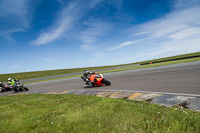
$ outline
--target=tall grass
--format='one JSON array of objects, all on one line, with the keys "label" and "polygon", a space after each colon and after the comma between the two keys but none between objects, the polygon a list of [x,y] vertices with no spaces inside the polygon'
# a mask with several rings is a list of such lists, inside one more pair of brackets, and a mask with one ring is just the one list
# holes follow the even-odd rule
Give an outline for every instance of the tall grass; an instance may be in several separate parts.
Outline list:
[{"label": "tall grass", "polygon": [[42,132],[47,133],[54,132],[52,133],[80,132],[90,133],[99,132],[155,132],[159,133],[164,132],[189,132],[193,133],[196,132],[200,132],[200,112],[193,112],[188,110],[175,108],[176,107],[168,108],[158,105],[154,105],[146,102],[132,101],[121,99],[102,98],[93,96],[77,95],[49,95],[36,94],[32,95],[21,95],[0,97],[0,111],[1,109],[0,118],[0,133],[9,133],[13,132],[18,133],[25,133],[29,132],[31,133]]}]

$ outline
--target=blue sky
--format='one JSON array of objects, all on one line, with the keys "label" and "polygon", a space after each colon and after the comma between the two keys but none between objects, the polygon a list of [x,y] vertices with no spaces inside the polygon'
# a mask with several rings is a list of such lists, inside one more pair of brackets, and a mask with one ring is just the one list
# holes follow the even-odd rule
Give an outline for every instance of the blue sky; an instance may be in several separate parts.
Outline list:
[{"label": "blue sky", "polygon": [[187,53],[200,52],[200,0],[111,0],[25,0],[0,0],[0,35],[1,57],[0,74],[9,73],[46,70],[96,66],[130,63],[135,62]]}]

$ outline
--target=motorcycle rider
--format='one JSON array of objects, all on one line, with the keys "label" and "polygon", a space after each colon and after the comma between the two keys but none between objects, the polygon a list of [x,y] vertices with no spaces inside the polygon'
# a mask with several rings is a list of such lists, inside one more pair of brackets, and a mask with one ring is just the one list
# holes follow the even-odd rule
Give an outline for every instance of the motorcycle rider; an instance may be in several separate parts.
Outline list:
[{"label": "motorcycle rider", "polygon": [[81,77],[84,81],[88,81],[86,80],[90,79],[90,82],[94,83],[97,82],[98,78],[102,78],[104,76],[101,74],[96,73],[98,72],[93,72],[89,71],[86,69],[85,68],[83,76]]},{"label": "motorcycle rider", "polygon": [[13,79],[9,78],[8,79],[8,84],[14,86],[15,86],[15,81]]},{"label": "motorcycle rider", "polygon": [[84,71],[83,77],[82,75],[81,77],[85,82],[86,80],[88,76],[88,75],[93,74],[95,74],[95,72],[88,71],[86,68]]},{"label": "motorcycle rider", "polygon": [[17,85],[21,84],[21,82],[17,79],[14,80]]}]

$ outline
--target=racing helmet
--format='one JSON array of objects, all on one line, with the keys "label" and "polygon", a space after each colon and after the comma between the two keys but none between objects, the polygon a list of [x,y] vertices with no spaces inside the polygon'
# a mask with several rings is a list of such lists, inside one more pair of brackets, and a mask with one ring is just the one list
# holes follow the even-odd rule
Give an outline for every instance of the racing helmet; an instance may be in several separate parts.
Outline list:
[{"label": "racing helmet", "polygon": [[8,81],[12,81],[12,79],[10,78],[8,78]]},{"label": "racing helmet", "polygon": [[84,72],[88,71],[88,69],[85,69]]}]

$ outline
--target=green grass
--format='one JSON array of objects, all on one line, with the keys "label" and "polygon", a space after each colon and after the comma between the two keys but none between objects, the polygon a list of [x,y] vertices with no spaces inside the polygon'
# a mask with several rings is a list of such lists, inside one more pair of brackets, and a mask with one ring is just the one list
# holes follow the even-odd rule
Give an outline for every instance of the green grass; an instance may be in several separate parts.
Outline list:
[{"label": "green grass", "polygon": [[[11,78],[23,80],[24,79],[29,79],[43,77],[58,75],[73,73],[79,72],[83,72],[85,68],[76,68],[74,69],[68,69],[50,70],[44,71],[26,72],[22,73],[4,74],[0,74],[0,82],[4,82],[8,80],[7,79],[11,77]],[[200,55],[200,52],[196,52],[198,53],[187,54],[185,55],[181,55],[170,57],[158,59],[148,61],[132,63],[128,64],[115,65],[111,66],[94,67],[90,67],[86,68],[90,70],[90,71],[102,69],[111,68],[115,67],[131,65],[138,64],[148,63],[158,61],[163,61],[171,59],[175,59],[185,57],[195,56]],[[199,56],[198,58],[189,59],[185,59],[177,61],[172,61],[172,62],[179,63],[179,61],[182,62],[198,61],[200,60]],[[137,67],[132,67],[131,69],[139,68],[143,68],[145,66],[141,66]],[[165,62],[163,63],[155,63],[159,65],[163,65],[165,64]],[[127,68],[123,69],[117,69],[120,70],[126,70]],[[148,67],[152,67],[154,65],[150,66],[148,64]],[[171,60],[170,63],[166,63],[166,64],[171,64]],[[104,72],[108,72],[110,71],[106,71]],[[57,78],[55,79],[59,79],[61,78]],[[128,69],[130,69],[129,67]],[[112,69],[111,71],[113,71]],[[115,69],[114,71],[116,71]]]},{"label": "green grass", "polygon": [[84,132],[88,133],[101,132],[114,132],[120,133],[123,132],[136,132],[141,133],[145,132],[149,133],[156,132],[154,133],[170,132],[168,133],[177,132],[175,133],[184,132],[190,132],[188,133],[200,132],[200,113],[184,109],[177,109],[177,107],[168,108],[161,106],[145,102],[133,101],[124,99],[120,99],[102,98],[94,96],[76,95],[62,95],[35,94],[31,95],[22,95],[8,96],[0,97],[0,111],[1,109],[0,118],[0,133],[13,133],[11,132],[19,133],[65,133],[70,132],[79,133]]}]

